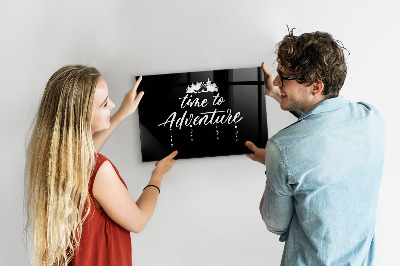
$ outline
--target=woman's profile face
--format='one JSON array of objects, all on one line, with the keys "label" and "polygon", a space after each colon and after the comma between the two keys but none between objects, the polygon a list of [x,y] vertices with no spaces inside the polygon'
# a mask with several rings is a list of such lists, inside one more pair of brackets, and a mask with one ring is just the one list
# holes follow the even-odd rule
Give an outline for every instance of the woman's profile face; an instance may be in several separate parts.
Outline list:
[{"label": "woman's profile face", "polygon": [[108,95],[108,89],[107,84],[104,79],[100,77],[96,86],[94,95],[93,106],[92,118],[91,123],[91,132],[93,133],[107,129],[110,127],[110,114],[111,110],[116,106],[110,99]]}]

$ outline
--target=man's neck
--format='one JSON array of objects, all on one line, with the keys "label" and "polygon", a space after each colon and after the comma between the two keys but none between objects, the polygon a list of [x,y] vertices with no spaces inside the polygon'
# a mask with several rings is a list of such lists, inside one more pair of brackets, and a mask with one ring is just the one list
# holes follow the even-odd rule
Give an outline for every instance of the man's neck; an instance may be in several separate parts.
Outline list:
[{"label": "man's neck", "polygon": [[313,97],[313,98],[309,103],[305,109],[306,110],[299,110],[304,113],[308,111],[314,107],[316,105],[325,100],[326,100],[326,96],[324,95],[319,94],[314,96]]}]

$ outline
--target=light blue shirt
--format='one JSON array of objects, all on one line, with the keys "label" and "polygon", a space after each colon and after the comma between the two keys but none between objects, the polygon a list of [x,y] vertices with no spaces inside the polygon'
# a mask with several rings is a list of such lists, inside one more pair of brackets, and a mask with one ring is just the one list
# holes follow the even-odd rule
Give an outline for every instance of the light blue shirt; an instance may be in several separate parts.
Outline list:
[{"label": "light blue shirt", "polygon": [[268,140],[266,148],[266,172],[267,178],[261,214],[264,221],[270,231],[280,235],[280,241],[285,241],[281,265],[373,265],[375,245],[374,238],[375,218],[379,187],[382,175],[384,152],[384,125],[381,116],[373,106],[365,103],[352,103],[339,96],[321,102],[299,117],[298,121],[279,132]]}]

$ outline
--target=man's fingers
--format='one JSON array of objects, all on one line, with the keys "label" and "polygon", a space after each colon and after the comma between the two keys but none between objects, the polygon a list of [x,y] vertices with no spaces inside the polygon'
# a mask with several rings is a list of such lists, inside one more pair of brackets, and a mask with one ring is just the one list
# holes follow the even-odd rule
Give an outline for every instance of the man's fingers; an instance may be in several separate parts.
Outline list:
[{"label": "man's fingers", "polygon": [[271,76],[272,74],[267,68],[264,63],[263,61],[262,65],[262,69],[265,75],[267,76]]},{"label": "man's fingers", "polygon": [[251,151],[256,152],[256,151],[258,148],[255,144],[250,141],[246,141],[245,144]]},{"label": "man's fingers", "polygon": [[245,154],[247,157],[254,161],[256,161],[256,158],[255,154]]}]

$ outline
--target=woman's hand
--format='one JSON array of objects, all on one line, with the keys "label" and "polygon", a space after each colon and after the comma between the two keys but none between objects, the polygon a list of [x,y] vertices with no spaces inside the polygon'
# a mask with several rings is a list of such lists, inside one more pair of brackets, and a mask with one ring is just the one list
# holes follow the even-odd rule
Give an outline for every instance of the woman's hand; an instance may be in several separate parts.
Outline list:
[{"label": "woman's hand", "polygon": [[97,132],[92,135],[93,140],[93,144],[96,152],[99,152],[109,137],[117,127],[125,118],[134,113],[138,106],[140,101],[142,98],[144,93],[143,91],[136,96],[136,92],[139,85],[143,77],[140,77],[135,83],[130,91],[126,94],[120,107],[116,113],[111,117],[110,124],[110,128]]},{"label": "woman's hand", "polygon": [[178,153],[178,151],[176,150],[161,160],[156,163],[156,167],[153,171],[153,176],[158,175],[158,176],[162,176],[168,172],[172,167],[175,162],[175,160],[173,159]]},{"label": "woman's hand", "polygon": [[268,70],[263,62],[261,66],[264,73],[265,92],[265,95],[267,95],[274,98],[275,99],[279,102],[281,102],[281,96],[279,87],[273,85],[274,77],[272,73]]},{"label": "woman's hand", "polygon": [[135,112],[144,94],[144,91],[141,92],[136,96],[137,89],[142,79],[141,75],[137,81],[136,81],[131,90],[127,92],[117,112],[115,113],[121,115],[122,119],[124,119]]}]

